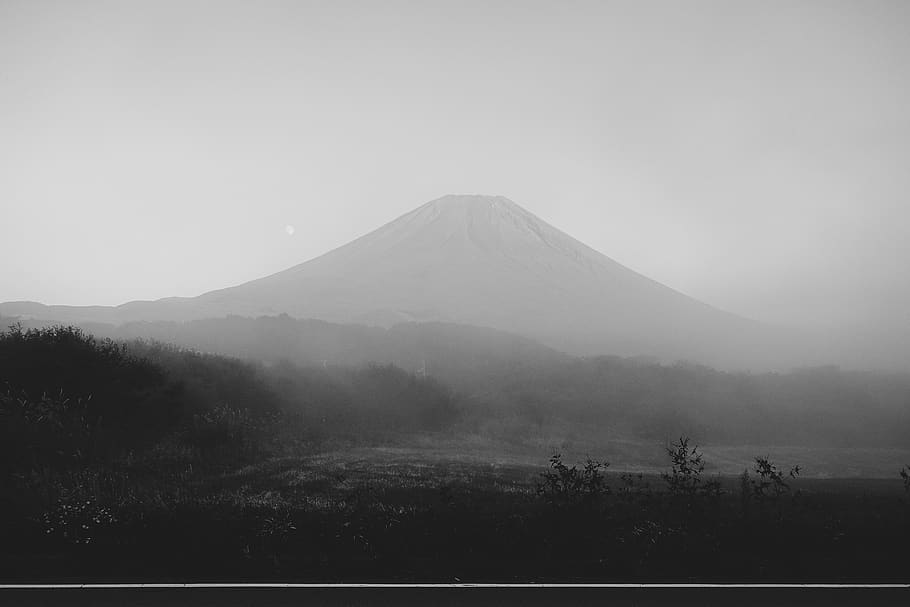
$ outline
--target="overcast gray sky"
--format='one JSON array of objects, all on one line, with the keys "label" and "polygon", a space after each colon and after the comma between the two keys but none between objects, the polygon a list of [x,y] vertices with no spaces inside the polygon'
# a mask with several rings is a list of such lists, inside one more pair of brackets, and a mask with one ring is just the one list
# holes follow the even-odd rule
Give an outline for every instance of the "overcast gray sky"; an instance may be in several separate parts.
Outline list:
[{"label": "overcast gray sky", "polygon": [[272,273],[332,249],[433,198],[450,193],[501,194],[632,269],[709,303],[749,317],[782,323],[862,325],[910,320],[910,1],[596,2],[366,2],[0,1],[0,301],[22,299],[65,304],[117,304],[130,300],[197,294]]}]

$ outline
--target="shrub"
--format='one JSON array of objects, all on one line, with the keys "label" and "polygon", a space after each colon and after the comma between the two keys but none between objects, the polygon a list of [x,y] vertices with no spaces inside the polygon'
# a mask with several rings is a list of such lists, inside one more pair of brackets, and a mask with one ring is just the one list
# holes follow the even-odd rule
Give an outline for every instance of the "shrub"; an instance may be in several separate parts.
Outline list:
[{"label": "shrub", "polygon": [[[762,502],[772,498],[777,499],[786,493],[790,492],[790,487],[784,479],[784,472],[776,466],[766,457],[755,457],[755,471],[759,478],[751,481],[751,494],[757,501]],[[796,478],[800,472],[800,466],[795,466],[788,472],[789,478]]]},{"label": "shrub", "polygon": [[688,437],[680,437],[676,443],[666,448],[667,453],[671,459],[671,471],[662,475],[670,494],[675,497],[692,498],[699,496],[717,496],[721,490],[718,481],[704,481],[701,477],[705,467],[702,454],[698,452],[698,446],[693,446],[690,450]]},{"label": "shrub", "polygon": [[556,451],[550,459],[550,469],[542,474],[542,482],[538,483],[536,490],[538,495],[554,507],[575,507],[583,505],[589,506],[595,503],[601,498],[609,494],[610,490],[601,471],[608,467],[609,463],[595,460],[588,458],[580,471],[577,466],[568,467],[563,463],[561,454]]},{"label": "shrub", "polygon": [[32,469],[45,465],[54,464],[81,463],[90,458],[93,451],[93,442],[97,421],[93,423],[88,416],[88,408],[91,398],[70,398],[61,390],[52,396],[43,392],[39,398],[31,398],[24,392],[15,395],[8,388],[5,393],[0,393],[0,453],[3,465],[12,469]]},{"label": "shrub", "polygon": [[190,448],[191,457],[202,453],[208,458],[223,456],[232,460],[254,457],[264,443],[263,427],[279,410],[280,400],[266,384],[258,367],[238,360],[203,354],[151,342],[133,342],[128,346],[108,339],[98,340],[75,327],[59,326],[25,330],[18,324],[0,333],[0,469],[15,472],[113,461],[118,457],[151,449],[163,441],[171,447]]},{"label": "shrub", "polygon": [[24,331],[19,325],[14,325],[6,332],[0,333],[0,384],[6,393],[0,403],[5,420],[19,426],[31,440],[62,446],[55,453],[41,446],[31,451],[34,455],[51,457],[33,463],[41,465],[54,463],[67,456],[67,450],[79,451],[79,458],[102,457],[123,449],[149,444],[176,421],[179,401],[163,370],[148,361],[132,357],[123,345],[109,340],[97,340],[75,327],[55,326]]}]

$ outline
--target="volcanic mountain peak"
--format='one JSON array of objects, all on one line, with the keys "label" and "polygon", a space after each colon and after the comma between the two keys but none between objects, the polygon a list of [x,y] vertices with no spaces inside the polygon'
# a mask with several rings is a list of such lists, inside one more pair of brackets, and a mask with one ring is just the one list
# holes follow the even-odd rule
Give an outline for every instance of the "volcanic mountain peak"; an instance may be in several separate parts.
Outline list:
[{"label": "volcanic mountain peak", "polygon": [[447,194],[424,204],[421,208],[428,207],[439,209],[459,209],[475,211],[479,209],[486,209],[500,207],[508,207],[521,208],[516,204],[503,196],[497,195],[471,194]]},{"label": "volcanic mountain peak", "polygon": [[483,326],[525,335],[569,352],[599,354],[641,354],[715,361],[729,354],[733,334],[755,333],[750,323],[714,309],[632,271],[559,230],[503,196],[448,195],[429,202],[367,234],[321,256],[264,278],[190,298],[128,303],[112,309],[55,308],[54,313],[66,319],[118,322],[137,320],[190,320],[230,315],[251,316],[286,314],[294,317],[389,326],[406,321],[439,321]]},{"label": "volcanic mountain peak", "polygon": [[469,224],[476,223],[494,223],[506,222],[531,228],[535,226],[546,225],[544,222],[514,202],[502,196],[470,195],[453,195],[444,196],[415,209],[414,214],[422,218],[440,218],[447,221],[461,221]]},{"label": "volcanic mountain peak", "polygon": [[487,263],[509,259],[525,268],[542,262],[552,269],[554,253],[577,266],[589,271],[597,267],[620,266],[608,258],[571,237],[505,197],[504,196],[468,195],[447,195],[427,203],[354,242],[326,255],[333,256],[347,250],[379,246],[383,255],[393,254],[400,246],[388,246],[395,242],[410,250],[417,244],[432,260],[445,255],[444,263],[480,261],[484,257]]},{"label": "volcanic mountain peak", "polygon": [[477,228],[486,224],[495,225],[505,224],[530,231],[542,237],[545,231],[556,231],[542,220],[507,198],[500,196],[470,195],[447,195],[422,205],[412,212],[415,219],[419,218],[428,221],[441,221],[453,223],[460,223],[469,228]]}]

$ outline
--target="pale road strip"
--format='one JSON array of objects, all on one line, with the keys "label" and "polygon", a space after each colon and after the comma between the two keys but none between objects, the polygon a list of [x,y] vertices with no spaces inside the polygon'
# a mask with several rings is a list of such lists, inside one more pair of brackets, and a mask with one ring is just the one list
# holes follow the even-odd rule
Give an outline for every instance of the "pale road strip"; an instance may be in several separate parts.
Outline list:
[{"label": "pale road strip", "polygon": [[750,588],[754,589],[769,588],[816,589],[827,588],[910,589],[910,583],[896,584],[889,583],[879,584],[794,583],[772,584],[750,583],[710,583],[706,584],[690,583],[641,583],[508,583],[504,584],[488,583],[93,583],[79,584],[0,584],[0,590],[9,589],[89,589],[198,588],[202,589],[243,588],[312,588],[319,589],[342,588],[536,588],[690,588]]}]

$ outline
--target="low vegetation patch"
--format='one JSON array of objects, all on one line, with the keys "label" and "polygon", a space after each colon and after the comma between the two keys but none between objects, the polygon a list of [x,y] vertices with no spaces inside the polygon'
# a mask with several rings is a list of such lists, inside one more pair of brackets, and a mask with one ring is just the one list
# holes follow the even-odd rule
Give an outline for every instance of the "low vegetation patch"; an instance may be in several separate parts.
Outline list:
[{"label": "low vegetation patch", "polygon": [[571,463],[558,451],[541,467],[422,458],[419,453],[407,461],[388,460],[389,445],[418,432],[430,443],[463,421],[464,399],[437,382],[389,366],[301,371],[291,364],[268,368],[155,343],[115,344],[67,327],[24,331],[17,326],[0,337],[0,581],[205,579],[210,580],[377,581],[410,580],[443,581],[906,581],[910,517],[905,489],[910,490],[910,468],[885,481],[822,481],[801,478],[799,466],[783,466],[760,455],[739,479],[716,476],[699,447],[685,435],[666,447],[665,472],[658,474],[615,473],[604,458]]}]

